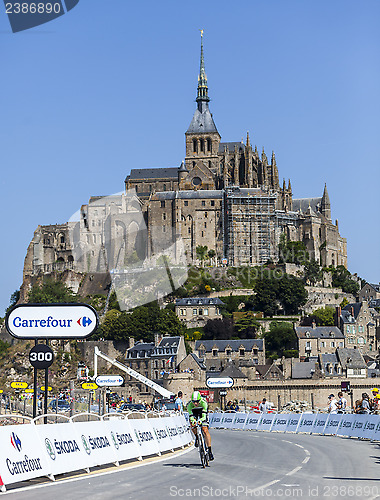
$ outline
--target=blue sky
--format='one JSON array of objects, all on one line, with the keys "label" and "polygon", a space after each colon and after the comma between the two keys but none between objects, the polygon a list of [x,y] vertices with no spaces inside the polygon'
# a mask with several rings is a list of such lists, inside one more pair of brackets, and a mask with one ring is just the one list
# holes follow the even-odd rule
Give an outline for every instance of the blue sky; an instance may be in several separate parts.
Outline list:
[{"label": "blue sky", "polygon": [[378,28],[380,5],[378,0],[321,0],[317,1],[291,0],[204,1],[188,3],[173,1],[80,0],[78,6],[64,16],[42,26],[12,35],[5,11],[0,11],[0,45],[2,70],[0,104],[2,246],[1,261],[0,316],[9,303],[9,296],[21,285],[23,263],[27,247],[38,224],[64,223],[91,195],[107,195],[123,190],[124,180],[131,168],[178,166],[184,157],[184,134],[194,113],[200,45],[199,29],[204,28],[205,62],[214,119],[223,141],[239,141],[249,131],[252,142],[269,155],[275,150],[280,179],[291,179],[294,197],[321,196],[326,181],[332,205],[332,217],[339,220],[340,233],[348,239],[348,268],[371,282],[380,281],[379,236],[379,200],[380,32]]}]

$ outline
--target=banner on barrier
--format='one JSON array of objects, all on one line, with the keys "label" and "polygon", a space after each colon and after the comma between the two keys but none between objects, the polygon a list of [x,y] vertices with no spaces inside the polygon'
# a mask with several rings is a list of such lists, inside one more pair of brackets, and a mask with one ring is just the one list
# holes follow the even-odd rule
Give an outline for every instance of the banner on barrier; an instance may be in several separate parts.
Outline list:
[{"label": "banner on barrier", "polygon": [[184,430],[177,417],[175,416],[170,416],[168,417],[164,417],[165,423],[167,430],[172,442],[172,448],[176,448],[184,446],[184,441],[183,437]]},{"label": "banner on barrier", "polygon": [[109,430],[105,426],[103,421],[92,421],[88,422],[74,422],[74,428],[80,442],[81,442],[87,456],[85,462],[84,467],[90,467],[107,464],[108,463],[114,463],[118,461],[114,444]]},{"label": "banner on barrier", "polygon": [[235,414],[233,413],[224,413],[223,418],[222,416],[221,427],[223,428],[230,429],[233,423]]},{"label": "banner on barrier", "polygon": [[342,414],[329,414],[324,430],[324,434],[327,435],[336,435],[342,416]]},{"label": "banner on barrier", "polygon": [[329,414],[323,413],[317,413],[315,416],[314,424],[312,429],[312,433],[319,434],[323,434]]},{"label": "banner on barrier", "polygon": [[355,420],[355,414],[342,414],[342,415],[338,429],[336,433],[336,435],[341,436],[351,436],[352,430],[353,425]]},{"label": "banner on barrier", "polygon": [[157,440],[155,437],[153,429],[148,419],[145,418],[141,419],[129,419],[130,424],[137,441],[140,450],[139,456],[145,456],[155,454],[159,454],[160,452]]},{"label": "banner on barrier", "polygon": [[313,429],[313,425],[315,421],[316,417],[316,415],[311,413],[302,413],[301,416],[298,426],[297,431],[297,433],[311,433]]},{"label": "banner on barrier", "polygon": [[286,432],[296,432],[300,419],[302,415],[303,414],[299,413],[297,414],[289,414],[288,424],[286,428]]},{"label": "banner on barrier", "polygon": [[47,458],[44,450],[42,447],[34,424],[26,424],[22,425],[13,425],[0,427],[0,440],[1,444],[0,465],[0,476],[4,485],[12,484],[18,482],[34,478],[52,474],[51,464],[47,462]]},{"label": "banner on barrier", "polygon": [[239,412],[237,413],[236,413],[232,424],[231,427],[233,429],[243,429],[248,415],[247,413]]},{"label": "banner on barrier", "polygon": [[65,422],[65,423],[42,425],[35,426],[39,439],[46,454],[50,469],[54,475],[61,474],[86,468],[90,466],[89,460],[81,439],[79,439],[75,428],[75,424],[71,422]]},{"label": "banner on barrier", "polygon": [[139,457],[140,453],[136,438],[133,432],[128,419],[116,418],[112,418],[103,422],[111,438],[112,445],[118,461],[121,461]]},{"label": "banner on barrier", "polygon": [[286,431],[288,424],[290,415],[288,414],[276,414],[271,430],[273,431],[284,432]]},{"label": "banner on barrier", "polygon": [[274,413],[270,414],[263,413],[257,427],[257,430],[266,431],[270,431],[274,420],[276,416]]},{"label": "banner on barrier", "polygon": [[246,421],[244,429],[247,430],[257,430],[257,427],[260,421],[263,414],[251,413],[249,413],[247,418]]},{"label": "banner on barrier", "polygon": [[215,412],[210,414],[209,415],[209,424],[210,428],[214,427],[215,428],[221,427],[221,422],[224,414],[223,413],[219,413]]}]

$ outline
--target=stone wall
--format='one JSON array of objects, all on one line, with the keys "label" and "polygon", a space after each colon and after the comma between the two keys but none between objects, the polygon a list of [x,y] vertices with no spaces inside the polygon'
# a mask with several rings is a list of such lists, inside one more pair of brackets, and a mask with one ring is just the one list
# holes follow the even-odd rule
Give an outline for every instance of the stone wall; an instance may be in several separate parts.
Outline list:
[{"label": "stone wall", "polygon": [[330,307],[334,308],[339,305],[345,297],[350,303],[357,301],[352,294],[344,293],[341,289],[337,288],[327,288],[311,286],[305,286],[308,293],[308,300],[303,308],[304,314],[311,314],[315,310],[322,307]]}]

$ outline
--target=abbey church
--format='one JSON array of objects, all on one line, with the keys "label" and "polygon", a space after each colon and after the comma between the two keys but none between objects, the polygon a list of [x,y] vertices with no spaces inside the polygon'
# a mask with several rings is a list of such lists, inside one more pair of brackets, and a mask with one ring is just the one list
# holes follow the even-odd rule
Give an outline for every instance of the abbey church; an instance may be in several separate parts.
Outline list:
[{"label": "abbey church", "polygon": [[102,272],[123,267],[131,256],[142,262],[159,250],[174,245],[181,239],[187,263],[197,263],[196,247],[203,246],[215,252],[214,264],[231,266],[256,265],[278,261],[278,247],[282,233],[291,241],[302,241],[312,257],[323,266],[347,265],[346,239],[340,236],[337,221],[332,223],[330,201],[326,186],[321,186],[321,197],[293,199],[291,181],[281,183],[274,153],[268,158],[264,151],[259,152],[247,133],[245,142],[223,142],[209,108],[209,93],[204,61],[203,42],[201,38],[201,52],[195,113],[185,134],[186,142],[185,158],[178,167],[133,169],[125,180],[124,194],[105,197],[94,197],[81,207],[79,220],[59,225],[39,226],[29,247],[25,261],[24,277],[51,273],[55,270],[70,269],[79,272]]}]

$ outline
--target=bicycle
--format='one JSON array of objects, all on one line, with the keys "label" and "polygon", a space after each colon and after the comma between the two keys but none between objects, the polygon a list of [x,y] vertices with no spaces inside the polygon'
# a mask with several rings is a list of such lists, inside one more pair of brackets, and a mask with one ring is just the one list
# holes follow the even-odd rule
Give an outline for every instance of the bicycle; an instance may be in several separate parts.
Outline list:
[{"label": "bicycle", "polygon": [[201,464],[203,468],[210,465],[209,464],[209,460],[208,449],[206,445],[205,440],[204,434],[202,428],[202,421],[198,418],[196,425],[197,434],[198,446],[200,457]]}]

